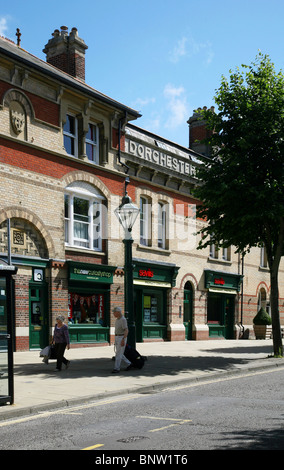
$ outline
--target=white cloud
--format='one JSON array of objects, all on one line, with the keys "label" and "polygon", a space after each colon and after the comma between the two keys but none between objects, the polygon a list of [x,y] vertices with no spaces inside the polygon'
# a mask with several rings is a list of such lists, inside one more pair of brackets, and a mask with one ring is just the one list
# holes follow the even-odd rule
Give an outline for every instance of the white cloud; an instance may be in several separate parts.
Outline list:
[{"label": "white cloud", "polygon": [[132,106],[137,107],[143,107],[148,105],[151,104],[155,103],[156,99],[154,97],[152,98],[137,98],[134,102]]},{"label": "white cloud", "polygon": [[184,37],[180,40],[179,40],[177,44],[174,48],[172,52],[170,52],[170,61],[174,63],[177,63],[180,59],[182,57],[186,55],[187,53],[186,48],[186,44],[188,40],[186,37]]},{"label": "white cloud", "polygon": [[167,84],[164,89],[164,95],[167,101],[167,108],[169,111],[169,116],[165,124],[165,128],[175,128],[182,124],[183,125],[186,121],[188,117],[187,101],[186,100],[185,90],[182,86],[176,87],[170,84]]},{"label": "white cloud", "polygon": [[0,34],[1,36],[5,36],[8,30],[7,19],[6,17],[0,17]]},{"label": "white cloud", "polygon": [[214,55],[211,42],[208,41],[204,42],[200,42],[196,41],[193,37],[185,37],[185,36],[177,42],[177,44],[170,53],[170,61],[174,63],[178,63],[183,57],[189,58],[194,56],[199,55],[203,58],[203,63],[208,66],[212,62]]}]

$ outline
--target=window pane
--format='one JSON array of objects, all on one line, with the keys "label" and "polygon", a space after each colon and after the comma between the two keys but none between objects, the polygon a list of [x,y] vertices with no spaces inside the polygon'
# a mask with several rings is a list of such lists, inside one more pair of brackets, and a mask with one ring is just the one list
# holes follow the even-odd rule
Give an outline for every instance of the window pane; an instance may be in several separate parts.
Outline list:
[{"label": "window pane", "polygon": [[64,135],[64,147],[66,151],[69,155],[75,155],[75,142],[74,138],[73,138],[69,136]]},{"label": "window pane", "polygon": [[67,132],[73,135],[75,135],[75,118],[73,116],[67,115],[66,119],[66,123],[64,125],[64,129],[63,127],[64,132]]},{"label": "window pane", "polygon": [[159,203],[158,208],[158,247],[161,248],[165,248],[166,240],[166,212],[165,205]]},{"label": "window pane", "polygon": [[96,161],[96,148],[92,145],[87,143],[86,146],[86,153],[88,157],[89,160],[92,161]]},{"label": "window pane", "polygon": [[75,197],[74,198],[74,215],[83,216],[88,218],[89,204],[88,200]]}]

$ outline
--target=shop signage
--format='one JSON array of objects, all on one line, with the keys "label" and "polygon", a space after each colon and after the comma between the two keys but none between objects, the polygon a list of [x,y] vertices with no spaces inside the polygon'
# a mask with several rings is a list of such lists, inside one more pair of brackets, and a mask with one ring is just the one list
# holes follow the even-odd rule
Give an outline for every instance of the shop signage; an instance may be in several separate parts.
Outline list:
[{"label": "shop signage", "polygon": [[177,274],[179,268],[172,264],[153,263],[153,266],[149,267],[149,265],[144,264],[140,261],[134,260],[134,270],[133,272],[134,284],[142,284],[154,285],[155,282],[155,286],[168,287],[174,287]]},{"label": "shop signage", "polygon": [[191,161],[187,161],[186,158],[182,159],[175,156],[171,156],[163,151],[155,149],[129,139],[125,139],[125,145],[126,153],[133,156],[137,157],[147,162],[152,163],[161,167],[164,169],[168,169],[182,175],[190,176],[194,176],[195,172],[195,168],[192,166]]},{"label": "shop signage", "polygon": [[80,263],[73,262],[69,262],[69,280],[74,281],[97,282],[102,283],[106,283],[110,284],[113,283],[113,274],[116,268],[117,267],[99,265]]},{"label": "shop signage", "polygon": [[240,287],[242,282],[243,276],[238,274],[230,273],[219,272],[211,270],[204,270],[205,280],[205,288],[210,289],[208,290],[215,288],[216,290],[221,288],[225,291],[235,291],[235,293],[240,291]]},{"label": "shop signage", "polygon": [[154,272],[150,269],[149,268],[147,269],[140,269],[138,274],[140,278],[141,277],[152,278],[154,276]]}]

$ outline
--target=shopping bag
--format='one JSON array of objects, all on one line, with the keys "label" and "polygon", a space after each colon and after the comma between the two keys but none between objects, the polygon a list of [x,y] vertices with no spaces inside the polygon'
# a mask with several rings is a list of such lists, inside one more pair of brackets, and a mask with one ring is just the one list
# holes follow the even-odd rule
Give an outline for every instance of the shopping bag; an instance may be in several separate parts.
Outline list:
[{"label": "shopping bag", "polygon": [[47,346],[43,349],[40,351],[40,357],[45,357],[45,356],[49,357],[50,351],[50,345]]}]

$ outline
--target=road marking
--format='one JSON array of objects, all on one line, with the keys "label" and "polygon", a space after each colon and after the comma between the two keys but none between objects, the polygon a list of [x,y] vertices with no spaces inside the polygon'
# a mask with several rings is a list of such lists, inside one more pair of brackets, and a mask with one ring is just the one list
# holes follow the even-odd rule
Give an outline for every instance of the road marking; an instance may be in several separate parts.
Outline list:
[{"label": "road marking", "polygon": [[81,449],[82,450],[91,450],[104,446],[104,444],[97,444],[92,446],[91,446]]},{"label": "road marking", "polygon": [[175,387],[169,387],[162,390],[163,392],[168,391],[182,390],[183,389],[196,387],[205,385],[215,383],[231,380],[238,380],[242,378],[269,373],[278,372],[284,369],[283,367],[279,366],[276,368],[266,370],[256,371],[252,371],[247,373],[243,373],[224,377],[208,379],[202,377],[198,380],[195,382],[188,384],[183,385],[179,385]]},{"label": "road marking", "polygon": [[164,426],[160,428],[156,428],[148,431],[149,432],[155,432],[170,428],[171,427],[172,427],[184,424],[190,422],[192,422],[192,420],[188,419],[169,418],[156,417],[150,416],[136,416],[137,418],[150,419],[154,420],[158,420],[175,421],[175,422],[176,423],[165,426]]},{"label": "road marking", "polygon": [[28,416],[21,418],[11,419],[7,421],[0,422],[0,428],[3,427],[15,424],[17,424],[29,421],[48,417],[54,415],[70,413],[70,414],[75,412],[79,410],[83,410],[89,408],[101,406],[118,402],[136,399],[138,397],[142,396],[139,394],[134,394],[132,395],[123,397],[121,396],[116,398],[112,398],[87,404],[84,404],[68,408],[68,407],[63,408],[57,410],[44,412],[30,416]]}]

